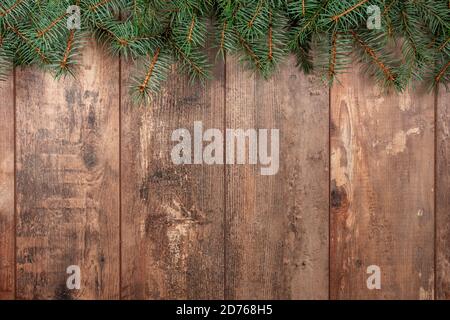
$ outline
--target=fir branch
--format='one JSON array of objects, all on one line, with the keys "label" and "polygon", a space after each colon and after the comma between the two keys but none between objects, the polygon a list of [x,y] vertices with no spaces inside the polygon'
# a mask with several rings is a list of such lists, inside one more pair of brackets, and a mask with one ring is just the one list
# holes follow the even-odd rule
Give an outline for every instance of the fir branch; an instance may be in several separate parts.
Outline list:
[{"label": "fir branch", "polygon": [[386,5],[385,8],[383,11],[382,15],[385,16],[387,15],[393,6],[393,5],[397,3],[398,0],[392,0],[387,7]]},{"label": "fir branch", "polygon": [[0,17],[4,17],[11,13],[17,7],[25,0],[17,0],[12,6],[7,9],[5,8],[0,4],[0,8],[3,9],[3,12],[0,12]]},{"label": "fir branch", "polygon": [[270,11],[269,16],[269,22],[268,39],[268,45],[269,49],[268,56],[268,60],[271,61],[273,60],[273,45],[272,28],[272,14]]},{"label": "fir branch", "polygon": [[259,1],[257,8],[254,14],[248,23],[248,27],[251,28],[252,28],[253,25],[257,16],[259,15],[263,7],[263,1]]},{"label": "fir branch", "polygon": [[123,46],[127,46],[129,42],[125,39],[118,36],[113,32],[106,28],[101,25],[97,24],[96,27],[102,31],[105,32],[111,37],[117,40],[118,43]]},{"label": "fir branch", "polygon": [[450,40],[450,37],[448,37],[438,48],[437,50],[440,51],[442,51],[446,46]]},{"label": "fir branch", "polygon": [[221,33],[220,45],[220,49],[223,53],[224,48],[225,38],[225,32],[227,28],[227,23],[229,22],[225,21],[224,20],[223,27]]},{"label": "fir branch", "polygon": [[152,59],[148,70],[145,78],[143,82],[139,88],[140,93],[144,93],[146,87],[147,87],[150,80],[152,76],[154,68],[158,60],[158,59],[160,52],[160,48],[157,48],[157,49]]},{"label": "fir branch", "polygon": [[180,56],[182,57],[184,61],[188,63],[188,65],[194,69],[198,75],[206,77],[208,76],[206,72],[191,59],[189,57],[182,49],[173,42],[172,43],[173,47]]},{"label": "fir branch", "polygon": [[327,7],[329,0],[327,0],[322,2],[321,6],[319,6],[312,16],[308,18],[306,23],[301,26],[300,30],[296,31],[296,35],[295,40],[298,41],[308,30],[317,20],[321,14],[323,10]]},{"label": "fir branch", "polygon": [[416,44],[414,38],[413,34],[411,32],[410,28],[408,28],[409,23],[408,21],[408,17],[404,9],[401,12],[401,16],[403,23],[404,29],[405,35],[406,33],[407,38],[411,45],[414,52],[414,54],[416,57],[418,53]]},{"label": "fir branch", "polygon": [[251,48],[244,38],[243,38],[239,35],[237,35],[240,43],[245,50],[246,53],[251,57],[255,64],[257,68],[261,69],[261,64],[260,60],[253,50]]},{"label": "fir branch", "polygon": [[331,43],[331,50],[329,67],[328,78],[330,82],[334,77],[335,75],[336,60],[337,58],[337,42],[338,34],[335,30],[335,32],[333,32]]},{"label": "fir branch", "polygon": [[360,38],[356,32],[352,30],[350,32],[356,41],[383,72],[387,80],[392,81],[394,81],[396,77],[395,76],[390,69],[390,68],[385,65],[379,58],[373,49]]},{"label": "fir branch", "polygon": [[334,22],[338,21],[340,18],[346,15],[359,7],[369,1],[367,0],[363,0],[353,6],[347,9],[339,14],[335,15],[331,18]]},{"label": "fir branch", "polygon": [[96,10],[100,7],[110,2],[112,0],[103,0],[99,2],[90,6],[89,8],[91,11],[95,11]]},{"label": "fir branch", "polygon": [[195,24],[195,15],[193,15],[191,25],[190,25],[188,34],[187,38],[188,42],[192,42],[192,36]]},{"label": "fir branch", "polygon": [[448,61],[441,69],[437,75],[436,74],[435,81],[437,83],[439,83],[446,72],[450,65],[450,61]]},{"label": "fir branch", "polygon": [[[314,64],[330,82],[349,65],[352,49],[358,49],[363,67],[385,85],[392,81],[399,90],[409,81],[426,79],[433,84],[450,82],[448,61],[449,51],[449,2],[442,0],[308,0],[205,0],[47,0],[0,0],[0,73],[4,74],[10,70],[9,65],[35,64],[57,68],[56,74],[71,73],[72,59],[83,44],[79,39],[84,33],[68,31],[62,23],[69,14],[65,11],[67,5],[74,3],[80,4],[83,29],[94,34],[97,39],[108,47],[112,54],[121,54],[125,59],[131,57],[136,64],[139,75],[133,78],[133,95],[146,100],[151,93],[158,91],[175,61],[180,71],[185,72],[193,79],[203,80],[207,78],[209,69],[208,59],[205,53],[207,35],[215,30],[214,43],[219,53],[239,54],[249,68],[254,69],[266,77],[274,71],[278,63],[290,52],[296,54],[298,66],[306,72],[310,72]],[[366,31],[366,22],[364,10],[370,4],[383,6],[383,21],[381,30]],[[387,50],[387,40],[391,38],[402,42],[401,50],[393,54]],[[215,20],[214,29],[207,28],[210,16]]]},{"label": "fir branch", "polygon": [[66,47],[63,58],[60,64],[61,68],[64,69],[67,67],[67,63],[70,52],[72,48],[72,43],[74,39],[75,34],[75,30],[71,30],[67,41]]},{"label": "fir branch", "polygon": [[37,33],[37,37],[39,38],[43,36],[47,33],[53,28],[61,21],[69,15],[66,13],[64,13],[64,14],[60,16],[56,19],[51,22],[46,28],[42,30],[38,30]]},{"label": "fir branch", "polygon": [[10,30],[17,35],[28,45],[37,53],[40,58],[45,64],[49,63],[49,60],[46,55],[43,54],[42,50],[38,47],[29,39],[21,32],[15,27],[11,26],[8,22],[7,25]]}]

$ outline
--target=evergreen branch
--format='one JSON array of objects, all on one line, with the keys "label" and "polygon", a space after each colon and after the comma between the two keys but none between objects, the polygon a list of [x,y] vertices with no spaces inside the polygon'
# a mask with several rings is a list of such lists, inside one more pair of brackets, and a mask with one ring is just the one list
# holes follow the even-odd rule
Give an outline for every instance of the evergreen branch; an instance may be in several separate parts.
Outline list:
[{"label": "evergreen branch", "polygon": [[[332,80],[349,65],[352,49],[357,49],[363,66],[383,84],[393,83],[396,89],[401,90],[408,81],[425,79],[431,83],[446,83],[450,81],[448,57],[449,53],[449,34],[450,2],[441,0],[274,0],[41,0],[0,0],[0,75],[5,76],[13,65],[35,64],[57,69],[56,76],[67,72],[72,73],[73,57],[84,44],[78,37],[84,34],[72,30],[68,31],[62,23],[68,16],[65,6],[81,2],[83,29],[94,34],[98,41],[106,45],[112,54],[119,54],[137,61],[137,76],[133,76],[132,95],[145,99],[159,90],[175,62],[180,70],[190,75],[192,80],[205,80],[209,73],[208,56],[203,52],[209,32],[215,30],[214,45],[220,53],[239,54],[249,68],[256,70],[266,77],[272,73],[280,61],[290,52],[296,55],[298,66],[308,73],[316,66],[326,79]],[[366,22],[364,10],[370,4],[382,6],[383,29],[378,31],[366,31]],[[388,50],[387,40],[401,40],[401,49],[393,53]],[[214,18],[214,29],[208,28],[208,18]]]},{"label": "evergreen branch", "polygon": [[268,39],[268,45],[269,49],[268,56],[268,60],[271,61],[273,60],[273,47],[272,30],[272,14],[270,11],[269,16],[269,22]]},{"label": "evergreen branch", "polygon": [[128,40],[121,38],[115,34],[115,33],[104,27],[98,24],[97,23],[96,27],[101,30],[105,32],[111,36],[113,38],[117,40],[119,44],[123,46],[127,46],[129,42],[128,41]]},{"label": "evergreen branch", "polygon": [[225,31],[227,27],[227,21],[226,21],[223,23],[223,27],[221,33],[220,46],[220,50],[223,51],[224,49],[225,35]]},{"label": "evergreen branch", "polygon": [[253,25],[257,16],[259,15],[262,9],[263,5],[262,6],[262,1],[259,1],[257,8],[254,14],[251,19],[248,23],[248,27],[251,28]]},{"label": "evergreen branch", "polygon": [[442,51],[448,43],[450,41],[450,37],[448,37],[438,48],[437,50],[440,51]]},{"label": "evergreen branch", "polygon": [[99,2],[90,6],[89,8],[91,11],[95,11],[96,10],[100,7],[106,4],[112,0],[103,0]]},{"label": "evergreen branch", "polygon": [[76,30],[71,30],[67,41],[66,47],[63,58],[60,64],[61,68],[65,69],[67,65],[67,61],[72,47],[72,43],[74,39],[75,31]]},{"label": "evergreen branch", "polygon": [[144,80],[139,89],[140,92],[143,93],[148,84],[153,73],[154,68],[158,60],[159,55],[160,51],[160,47],[159,49],[158,47],[153,57],[149,67],[148,71]]},{"label": "evergreen branch", "polygon": [[331,19],[336,22],[338,20],[342,17],[346,15],[354,10],[368,1],[369,0],[363,0],[351,7],[339,14],[333,16]]},{"label": "evergreen branch", "polygon": [[182,57],[184,61],[188,63],[197,73],[197,74],[202,76],[207,77],[207,75],[203,69],[199,67],[196,63],[185,54],[181,48],[174,43],[172,41],[173,46],[178,54]]},{"label": "evergreen branch", "polygon": [[450,65],[450,59],[439,72],[435,78],[435,82],[438,83],[440,82],[442,77],[443,77]]},{"label": "evergreen branch", "polygon": [[334,78],[335,74],[335,70],[337,55],[337,40],[338,34],[335,30],[335,32],[333,32],[332,38],[330,60],[328,77],[330,81]]},{"label": "evergreen branch", "polygon": [[427,46],[428,49],[432,48],[436,43],[437,39],[437,37],[433,37],[432,41]]},{"label": "evergreen branch", "polygon": [[313,14],[301,28],[301,29],[296,32],[296,39],[298,42],[298,40],[301,36],[305,34],[305,33],[308,29],[319,17],[322,12],[322,11],[328,4],[329,0],[325,0],[320,7],[318,7],[314,14]]},{"label": "evergreen branch", "polygon": [[386,6],[382,14],[384,16],[386,16],[388,14],[392,7],[398,0],[393,0],[388,4],[390,5]]},{"label": "evergreen branch", "polygon": [[187,37],[188,42],[192,42],[192,34],[194,29],[195,21],[195,15],[193,15],[191,24],[189,28],[188,36]]},{"label": "evergreen branch", "polygon": [[299,49],[296,54],[297,60],[297,66],[302,68],[301,69],[307,74],[309,74],[313,70],[313,66],[312,59],[310,52],[309,53],[310,48],[308,46],[308,51],[302,47],[299,47]]},{"label": "evergreen branch", "polygon": [[237,35],[239,40],[239,41],[247,53],[252,59],[257,67],[258,68],[262,67],[261,66],[261,63],[259,59],[255,53],[251,48],[247,42],[239,35]]},{"label": "evergreen branch", "polygon": [[401,15],[404,27],[404,32],[405,32],[414,52],[414,55],[417,56],[417,48],[415,43],[414,38],[412,34],[410,29],[406,26],[408,26],[408,17],[405,11],[403,10],[402,9]]},{"label": "evergreen branch", "polygon": [[24,0],[17,0],[12,6],[7,9],[5,8],[0,4],[0,6],[3,10],[3,12],[0,12],[0,17],[4,17],[11,13],[14,9],[20,5]]},{"label": "evergreen branch", "polygon": [[44,63],[49,63],[49,59],[43,54],[41,49],[34,44],[21,32],[16,28],[7,23],[8,27],[11,31],[17,35],[35,51]]},{"label": "evergreen branch", "polygon": [[66,13],[64,13],[64,14],[60,16],[56,19],[51,22],[46,28],[42,30],[38,30],[37,33],[37,37],[39,38],[43,36],[47,33],[53,28],[61,21],[66,17],[69,15]]},{"label": "evergreen branch", "polygon": [[391,71],[378,57],[374,50],[360,38],[356,32],[352,30],[350,32],[356,41],[370,57],[382,71],[384,74],[387,80],[391,81],[395,81],[395,76]]}]

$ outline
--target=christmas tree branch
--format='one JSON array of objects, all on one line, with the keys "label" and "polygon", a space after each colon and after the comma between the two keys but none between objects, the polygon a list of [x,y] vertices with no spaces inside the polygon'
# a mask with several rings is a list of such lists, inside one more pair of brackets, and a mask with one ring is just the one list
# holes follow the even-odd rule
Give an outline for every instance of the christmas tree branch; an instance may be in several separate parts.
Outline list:
[{"label": "christmas tree branch", "polygon": [[268,45],[269,49],[268,56],[268,60],[271,61],[273,60],[273,44],[272,27],[272,14],[270,11],[269,16],[269,22],[268,39]]},{"label": "christmas tree branch", "polygon": [[53,28],[60,22],[69,15],[66,13],[64,13],[64,14],[60,16],[51,22],[46,28],[42,30],[38,30],[37,33],[38,38],[42,37],[43,36],[47,33]]},{"label": "christmas tree branch", "polygon": [[392,72],[378,57],[374,50],[361,39],[355,31],[350,31],[352,35],[358,44],[362,47],[364,51],[376,64],[382,71],[384,74],[387,80],[391,81],[395,81],[395,76]]},{"label": "christmas tree branch", "polygon": [[332,20],[336,22],[338,20],[349,13],[356,9],[367,2],[369,1],[367,0],[363,0],[351,7],[339,14],[333,16],[332,19]]},{"label": "christmas tree branch", "polygon": [[440,72],[436,75],[435,80],[436,83],[439,83],[446,72],[450,65],[450,61],[449,61],[438,71]]},{"label": "christmas tree branch", "polygon": [[253,25],[257,16],[259,15],[263,7],[263,1],[259,1],[258,5],[254,14],[248,23],[248,27],[251,28],[252,28]]},{"label": "christmas tree branch", "polygon": [[67,67],[67,61],[72,47],[72,43],[74,39],[75,31],[76,30],[71,30],[67,41],[66,47],[63,58],[60,64],[61,68],[64,69]]},{"label": "christmas tree branch", "polygon": [[187,37],[188,42],[192,42],[192,34],[194,29],[195,21],[195,15],[193,15],[191,24],[189,28],[188,36]]},{"label": "christmas tree branch", "polygon": [[17,0],[12,6],[7,9],[3,7],[4,6],[0,4],[0,7],[3,11],[4,12],[0,12],[0,17],[4,17],[11,13],[17,7],[25,0]]},{"label": "christmas tree branch", "polygon": [[160,51],[160,47],[159,49],[158,47],[152,59],[150,64],[149,69],[144,80],[139,89],[141,93],[143,93],[148,84],[150,80],[155,66],[158,60],[159,55]]},{"label": "christmas tree branch", "polygon": [[251,58],[254,62],[256,67],[260,69],[261,68],[261,64],[260,60],[255,53],[251,48],[244,38],[243,38],[239,35],[237,35],[240,43],[245,50],[245,51]]},{"label": "christmas tree branch", "polygon": [[91,11],[95,11],[100,7],[110,2],[112,0],[103,0],[95,4],[90,6],[89,8]]},{"label": "christmas tree branch", "polygon": [[[271,75],[281,60],[291,53],[295,54],[298,66],[306,73],[316,68],[329,83],[350,64],[350,53],[357,48],[363,67],[384,85],[394,84],[396,90],[402,90],[410,80],[425,80],[431,84],[450,82],[449,71],[449,34],[450,8],[447,0],[276,0],[71,0],[0,0],[0,73],[3,75],[10,70],[10,66],[35,64],[56,69],[56,75],[72,73],[76,62],[74,58],[84,44],[80,39],[93,34],[97,40],[105,45],[111,53],[136,62],[136,75],[132,74],[132,95],[140,100],[148,100],[152,93],[160,90],[161,85],[174,65],[193,80],[203,81],[208,78],[210,65],[207,53],[208,35],[214,31],[214,46],[220,54],[239,54],[242,62],[265,77]],[[381,30],[367,30],[368,13],[364,10],[370,5],[378,5],[382,11]],[[78,13],[68,13],[67,9],[74,3],[79,6],[79,16],[83,33],[66,28],[65,21]],[[390,40],[402,42],[401,50],[390,53],[388,44]],[[212,18],[214,22],[211,29],[208,22]]]},{"label": "christmas tree branch", "polygon": [[438,48],[437,50],[440,51],[442,51],[446,46],[450,40],[450,37],[448,37]]},{"label": "christmas tree branch", "polygon": [[330,59],[328,77],[330,82],[334,77],[335,75],[335,70],[337,54],[337,41],[338,33],[335,31],[334,31],[332,36],[331,43],[331,50]]},{"label": "christmas tree branch", "polygon": [[227,27],[227,23],[228,25],[227,21],[224,21],[223,26],[221,33],[220,44],[220,49],[223,53],[224,50],[225,38],[225,34]]},{"label": "christmas tree branch", "polygon": [[9,29],[17,35],[28,45],[34,50],[45,64],[49,63],[49,59],[43,54],[41,49],[35,45],[21,32],[15,27],[11,26],[8,22],[7,24]]}]

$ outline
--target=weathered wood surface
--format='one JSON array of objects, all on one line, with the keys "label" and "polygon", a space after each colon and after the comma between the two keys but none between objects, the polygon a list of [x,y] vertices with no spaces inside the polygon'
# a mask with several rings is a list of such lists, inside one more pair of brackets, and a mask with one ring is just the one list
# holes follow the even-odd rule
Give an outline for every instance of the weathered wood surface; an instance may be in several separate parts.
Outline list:
[{"label": "weathered wood surface", "polygon": [[[163,91],[148,107],[131,106],[128,94],[129,65],[110,58],[101,50],[91,45],[84,55],[77,78],[58,81],[36,69],[16,70],[16,88],[13,77],[0,85],[0,299],[119,299],[223,299],[287,298],[291,299],[363,299],[450,299],[450,182],[449,93],[442,87],[436,97],[415,88],[402,95],[383,95],[373,81],[360,74],[356,67],[330,90],[317,83],[315,77],[302,75],[290,59],[275,77],[267,82],[247,72],[232,58],[214,68],[215,79],[205,87],[189,85],[183,77],[173,73]],[[280,166],[277,175],[261,175],[260,165],[176,165],[171,162],[172,130],[186,127],[192,134],[194,121],[202,121],[204,129],[280,129]],[[66,268],[70,265],[81,266],[82,290],[66,290]],[[378,265],[382,269],[381,290],[367,290],[368,265]]]},{"label": "weathered wood surface", "polygon": [[224,236],[223,232],[224,210],[224,165],[177,165],[172,162],[171,150],[178,143],[171,141],[172,131],[183,127],[190,131],[193,140],[193,121],[201,121],[205,130],[211,128],[222,129],[224,121],[224,65],[218,62],[214,70],[214,79],[204,87],[189,85],[187,79],[173,72],[161,93],[149,105],[136,107],[129,100],[127,80],[132,68],[123,62],[122,93],[122,147],[121,151],[122,183],[122,298],[127,299],[222,299],[224,282]]},{"label": "weathered wood surface", "polygon": [[450,92],[443,86],[439,88],[437,97],[436,120],[437,129],[436,142],[436,233],[436,299],[450,299]]},{"label": "weathered wood surface", "polygon": [[320,85],[314,77],[300,74],[295,68],[295,61],[291,58],[277,76],[266,82],[247,72],[235,60],[227,61],[226,78],[226,129],[280,129],[280,167],[277,175],[261,175],[259,165],[238,165],[226,167],[226,286],[225,297],[231,299],[326,299],[328,295],[328,101],[328,89]]},{"label": "weathered wood surface", "polygon": [[[77,79],[53,80],[52,76],[35,69],[29,69],[17,72],[17,132],[17,274],[17,298],[22,299],[119,299],[119,85],[119,61],[108,57],[106,53],[90,44],[89,48],[84,52]],[[66,286],[66,268],[71,265],[78,265],[81,269],[81,290],[68,290]]]},{"label": "weathered wood surface", "polygon": [[0,83],[0,182],[0,299],[13,299],[15,295],[15,282],[14,265],[15,261],[14,254],[15,229],[14,218],[14,94],[13,85],[14,79],[12,74],[6,81]]},{"label": "weathered wood surface", "polygon": [[[434,96],[414,88],[401,95],[383,95],[372,80],[365,77],[355,68],[342,78],[342,85],[333,85],[331,97],[331,232],[331,242],[331,299],[433,299],[434,292]],[[370,264],[381,267],[381,289],[367,290],[366,281],[369,275],[365,272]]]}]

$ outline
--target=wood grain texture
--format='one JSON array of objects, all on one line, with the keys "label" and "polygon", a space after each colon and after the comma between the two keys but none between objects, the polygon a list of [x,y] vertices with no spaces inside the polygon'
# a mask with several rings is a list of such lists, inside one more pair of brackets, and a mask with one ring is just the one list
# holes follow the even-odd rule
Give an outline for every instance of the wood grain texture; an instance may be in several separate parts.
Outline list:
[{"label": "wood grain texture", "polygon": [[0,82],[0,179],[0,300],[7,299],[13,299],[15,295],[14,263],[15,261],[14,254],[14,239],[15,235],[14,214],[14,103],[13,74],[5,81]]},{"label": "wood grain texture", "polygon": [[175,165],[171,159],[171,150],[178,143],[171,141],[172,131],[181,128],[188,129],[193,137],[193,121],[202,121],[204,130],[214,128],[222,129],[224,116],[224,101],[223,64],[218,62],[214,70],[214,79],[205,86],[187,84],[187,79],[173,72],[160,93],[150,105],[138,107],[129,102],[127,79],[133,68],[123,62],[122,93],[122,260],[122,298],[128,299],[223,299],[224,250],[223,246],[224,194],[224,165]]},{"label": "wood grain texture", "polygon": [[320,84],[314,76],[305,76],[296,69],[294,59],[290,59],[275,77],[267,82],[247,72],[233,59],[228,59],[226,73],[226,129],[280,129],[280,167],[277,175],[261,175],[260,166],[251,164],[227,166],[226,175],[227,190],[226,205],[226,299],[328,299],[328,157],[328,89]]},{"label": "wood grain texture", "polygon": [[[76,80],[68,78],[57,82],[49,75],[35,69],[27,69],[17,73],[17,212],[18,216],[17,237],[17,296],[21,299],[119,299],[119,91],[119,60],[111,58],[91,42],[84,52]],[[66,270],[69,265],[78,265],[81,269],[81,290],[68,290],[66,286],[67,275]]]},{"label": "wood grain texture", "polygon": [[436,299],[450,299],[450,93],[443,85],[439,90],[437,94],[436,122],[437,126],[436,143],[436,233]]},{"label": "wood grain texture", "polygon": [[[401,95],[384,95],[373,81],[360,74],[358,67],[354,66],[341,80],[342,85],[333,85],[331,97],[331,236],[331,299],[432,299],[434,295],[434,96],[413,88]],[[366,285],[367,269],[371,264],[381,267],[381,289],[369,290]]]}]

